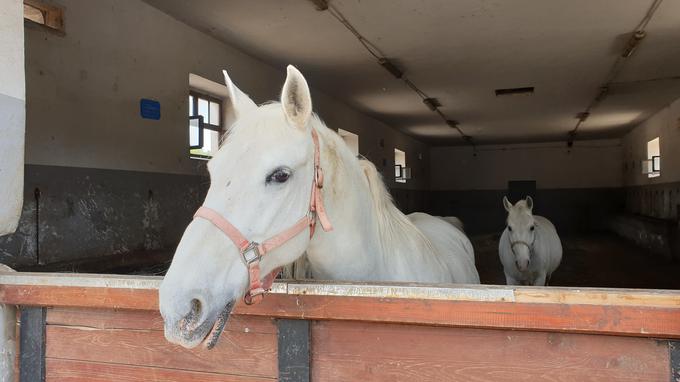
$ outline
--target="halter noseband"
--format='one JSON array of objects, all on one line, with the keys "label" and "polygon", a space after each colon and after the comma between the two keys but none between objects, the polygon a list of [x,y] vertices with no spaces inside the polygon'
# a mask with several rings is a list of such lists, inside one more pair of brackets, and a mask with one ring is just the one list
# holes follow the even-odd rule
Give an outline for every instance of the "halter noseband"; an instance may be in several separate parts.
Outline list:
[{"label": "halter noseband", "polygon": [[534,233],[534,238],[532,242],[528,243],[525,241],[520,240],[514,241],[511,240],[510,235],[508,235],[508,240],[510,243],[511,247],[511,251],[516,255],[515,250],[516,249],[514,249],[516,245],[525,245],[529,250],[530,255],[533,255],[534,248],[534,244],[536,240],[536,233]]},{"label": "halter noseband", "polygon": [[333,229],[324,207],[321,192],[323,185],[323,173],[320,163],[320,146],[317,132],[311,128],[311,133],[314,146],[314,175],[308,212],[293,225],[287,229],[261,243],[250,241],[235,227],[215,210],[202,206],[194,213],[194,218],[200,217],[209,221],[223,232],[237,247],[248,269],[249,277],[249,288],[244,296],[244,302],[249,305],[260,302],[265,292],[269,290],[281,268],[277,268],[261,279],[260,270],[260,261],[265,254],[282,245],[308,228],[310,232],[310,238],[314,235],[317,217],[324,231],[329,231]]}]

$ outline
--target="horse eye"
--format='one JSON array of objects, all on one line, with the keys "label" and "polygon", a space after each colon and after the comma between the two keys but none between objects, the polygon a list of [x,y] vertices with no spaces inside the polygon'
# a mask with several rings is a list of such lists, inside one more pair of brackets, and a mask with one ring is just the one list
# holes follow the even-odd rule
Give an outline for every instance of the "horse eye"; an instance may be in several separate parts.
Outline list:
[{"label": "horse eye", "polygon": [[291,174],[291,170],[287,168],[278,168],[268,175],[266,179],[266,183],[276,182],[277,183],[284,183],[289,179]]},{"label": "horse eye", "polygon": [[530,229],[532,231],[534,231],[535,227],[536,226],[531,226]]},{"label": "horse eye", "polygon": [[508,230],[511,231],[512,231],[512,228],[509,226],[507,226]]}]

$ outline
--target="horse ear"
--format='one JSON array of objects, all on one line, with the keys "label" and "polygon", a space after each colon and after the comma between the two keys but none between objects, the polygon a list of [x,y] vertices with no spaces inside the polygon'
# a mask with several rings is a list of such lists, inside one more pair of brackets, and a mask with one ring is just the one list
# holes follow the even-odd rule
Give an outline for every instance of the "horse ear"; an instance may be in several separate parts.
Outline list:
[{"label": "horse ear", "polygon": [[289,122],[299,129],[303,129],[306,127],[312,112],[312,106],[311,97],[308,85],[303,75],[294,66],[290,65],[287,68],[287,77],[282,90],[281,101],[285,114]]},{"label": "horse ear", "polygon": [[529,210],[533,210],[533,198],[532,200],[531,196],[527,196],[526,199],[526,203],[527,207]]},{"label": "horse ear", "polygon": [[512,202],[511,204],[505,195],[503,198],[503,203],[505,210],[509,212],[512,207],[513,207]]},{"label": "horse ear", "polygon": [[226,70],[223,70],[223,73],[228,94],[226,99],[224,100],[223,111],[224,109],[223,115],[224,129],[226,130],[233,125],[236,120],[245,114],[258,108],[257,105],[253,102],[251,98],[237,87],[230,78]]}]

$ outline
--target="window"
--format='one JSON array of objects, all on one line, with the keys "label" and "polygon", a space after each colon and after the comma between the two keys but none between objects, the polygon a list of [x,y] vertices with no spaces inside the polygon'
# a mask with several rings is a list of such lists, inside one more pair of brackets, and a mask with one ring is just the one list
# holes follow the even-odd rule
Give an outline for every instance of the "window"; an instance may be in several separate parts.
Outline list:
[{"label": "window", "polygon": [[219,147],[220,135],[222,131],[222,125],[221,121],[222,113],[222,105],[221,100],[205,94],[191,91],[189,95],[189,127],[190,157],[197,159],[209,159],[216,153]]},{"label": "window", "polygon": [[338,133],[342,138],[347,145],[355,156],[359,156],[359,139],[358,135],[342,129],[338,129]]},{"label": "window", "polygon": [[60,32],[64,32],[63,15],[63,10],[60,8],[46,4],[38,0],[24,0],[24,19]]},{"label": "window", "polygon": [[405,152],[395,148],[394,151],[395,159],[394,164],[395,162],[395,181],[399,183],[406,183],[407,178],[406,157]]},{"label": "window", "polygon": [[658,136],[657,138],[653,139],[647,143],[647,167],[646,171],[649,178],[657,177],[660,176],[661,157],[660,154],[660,140]]}]

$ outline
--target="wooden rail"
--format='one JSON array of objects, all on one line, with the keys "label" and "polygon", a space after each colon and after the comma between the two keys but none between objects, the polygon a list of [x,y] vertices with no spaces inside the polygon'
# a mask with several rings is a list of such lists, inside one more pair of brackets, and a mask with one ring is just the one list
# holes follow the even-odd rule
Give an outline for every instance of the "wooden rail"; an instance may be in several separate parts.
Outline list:
[{"label": "wooden rail", "polygon": [[[680,338],[680,292],[658,290],[542,288],[493,286],[441,286],[406,284],[391,285],[306,282],[277,282],[262,304],[250,306],[239,304],[233,313],[242,315],[297,319],[360,321],[479,328],[555,331],[670,338]],[[70,274],[9,273],[0,275],[0,303],[31,306],[158,310],[157,291],[161,277]]]},{"label": "wooden rail", "polygon": [[[106,381],[109,376],[127,380],[218,380],[225,374],[238,381],[287,380],[443,380],[459,381],[470,380],[609,380],[620,378],[643,381],[669,380],[669,375],[680,368],[677,349],[680,336],[680,291],[548,288],[491,286],[395,284],[391,285],[306,282],[277,282],[261,304],[250,306],[237,304],[223,339],[214,351],[196,350],[189,351],[172,346],[163,340],[157,293],[161,277],[66,274],[0,273],[0,303],[38,309],[33,315],[45,312],[44,328],[46,347],[42,353],[47,381]],[[283,347],[306,350],[293,354],[276,350]],[[429,363],[445,369],[433,372]],[[291,320],[304,320],[305,325]]]}]

